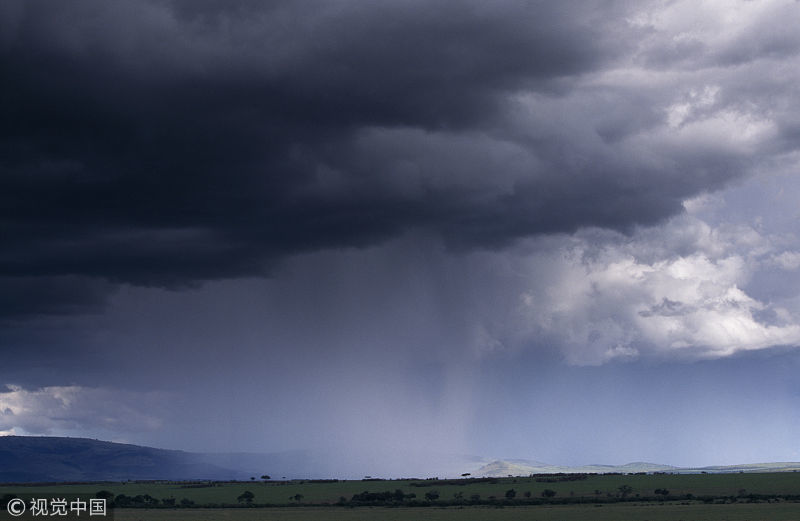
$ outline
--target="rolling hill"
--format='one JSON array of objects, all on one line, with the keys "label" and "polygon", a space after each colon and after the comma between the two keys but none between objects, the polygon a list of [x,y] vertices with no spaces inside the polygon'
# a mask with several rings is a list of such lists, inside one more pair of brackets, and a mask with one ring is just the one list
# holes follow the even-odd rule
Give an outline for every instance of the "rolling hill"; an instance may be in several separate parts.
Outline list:
[{"label": "rolling hill", "polygon": [[679,473],[685,474],[706,472],[711,473],[759,472],[778,472],[800,470],[800,463],[794,462],[760,463],[725,466],[693,467],[680,467],[642,462],[636,462],[623,465],[596,465],[574,466],[560,466],[525,460],[497,460],[483,466],[471,474],[475,476],[502,477],[510,475],[516,476],[534,474],[565,473],[637,473],[642,472],[651,473],[656,472]]},{"label": "rolling hill", "polygon": [[219,479],[232,479],[242,477],[242,473],[216,465],[205,460],[201,455],[181,451],[169,450],[80,438],[11,436],[0,437],[0,482],[111,481],[134,479],[197,479],[215,477]]}]

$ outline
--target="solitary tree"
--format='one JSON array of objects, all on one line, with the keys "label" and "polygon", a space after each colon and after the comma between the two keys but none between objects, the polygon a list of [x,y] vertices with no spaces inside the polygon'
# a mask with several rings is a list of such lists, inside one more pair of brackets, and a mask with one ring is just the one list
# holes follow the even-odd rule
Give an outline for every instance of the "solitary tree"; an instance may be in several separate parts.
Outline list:
[{"label": "solitary tree", "polygon": [[263,480],[270,480],[271,478],[270,476],[265,474],[266,475],[262,475],[261,478]]},{"label": "solitary tree", "polygon": [[632,487],[626,484],[619,487],[618,488],[619,494],[620,494],[622,498],[626,498],[630,493],[632,493],[633,489]]},{"label": "solitary tree", "polygon": [[545,489],[542,493],[541,495],[544,497],[551,498],[555,496],[557,492],[551,489]]},{"label": "solitary tree", "polygon": [[249,504],[253,502],[254,496],[253,492],[248,491],[244,491],[237,499],[240,503],[244,501],[245,502]]},{"label": "solitary tree", "polygon": [[513,488],[506,491],[505,496],[508,499],[512,499],[516,496],[516,492]]},{"label": "solitary tree", "polygon": [[429,501],[431,501],[435,500],[439,498],[439,494],[437,491],[433,490],[428,492],[425,495],[425,499]]}]

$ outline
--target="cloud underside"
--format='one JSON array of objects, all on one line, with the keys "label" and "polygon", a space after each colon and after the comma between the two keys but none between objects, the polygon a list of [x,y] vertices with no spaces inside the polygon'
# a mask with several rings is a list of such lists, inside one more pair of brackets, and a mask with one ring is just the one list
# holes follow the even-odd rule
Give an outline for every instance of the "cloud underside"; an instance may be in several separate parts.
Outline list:
[{"label": "cloud underside", "polygon": [[[0,111],[0,215],[4,237],[0,257],[0,315],[6,319],[97,312],[121,284],[178,289],[230,278],[272,275],[298,255],[352,248],[372,248],[403,237],[435,238],[456,256],[476,251],[508,252],[531,238],[558,235],[557,248],[534,254],[559,266],[547,279],[508,297],[523,299],[521,326],[553,336],[572,363],[596,363],[654,352],[709,357],[800,342],[800,331],[791,310],[750,296],[745,287],[763,257],[748,252],[749,245],[682,243],[686,249],[656,253],[647,228],[674,235],[711,225],[683,216],[685,202],[794,159],[800,119],[793,111],[800,37],[785,24],[797,8],[788,2],[744,3],[732,6],[606,2],[576,5],[515,3],[273,3],[157,2],[70,6],[36,2],[9,2],[0,11],[0,62],[4,71]],[[772,245],[768,261],[784,270],[798,267],[797,253]],[[580,234],[597,228],[628,234],[607,243]],[[498,345],[517,333],[492,332],[485,326],[486,345]]]}]

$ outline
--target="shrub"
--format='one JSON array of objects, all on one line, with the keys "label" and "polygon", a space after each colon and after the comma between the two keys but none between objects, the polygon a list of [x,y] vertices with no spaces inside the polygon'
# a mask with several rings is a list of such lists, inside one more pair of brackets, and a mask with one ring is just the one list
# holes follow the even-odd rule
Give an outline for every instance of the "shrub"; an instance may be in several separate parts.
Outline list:
[{"label": "shrub", "polygon": [[111,492],[107,490],[99,490],[95,495],[96,498],[101,499],[106,499],[108,503],[109,502],[114,499],[114,494]]},{"label": "shrub", "polygon": [[8,504],[11,500],[19,498],[18,497],[18,496],[12,493],[7,493],[9,494],[4,494],[0,500],[0,507],[4,510],[7,508]]}]

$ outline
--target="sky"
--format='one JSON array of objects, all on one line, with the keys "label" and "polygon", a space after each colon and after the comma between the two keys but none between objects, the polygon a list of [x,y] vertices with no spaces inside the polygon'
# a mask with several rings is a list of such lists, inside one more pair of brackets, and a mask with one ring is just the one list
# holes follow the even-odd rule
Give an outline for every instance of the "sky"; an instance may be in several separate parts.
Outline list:
[{"label": "sky", "polygon": [[394,475],[400,464],[422,454],[466,454],[492,458],[522,458],[563,465],[643,461],[688,466],[800,460],[800,192],[800,4],[794,1],[545,2],[527,1],[141,1],[60,3],[10,0],[0,6],[0,434],[88,437],[186,450],[276,452],[303,449],[368,461],[371,475]]}]

